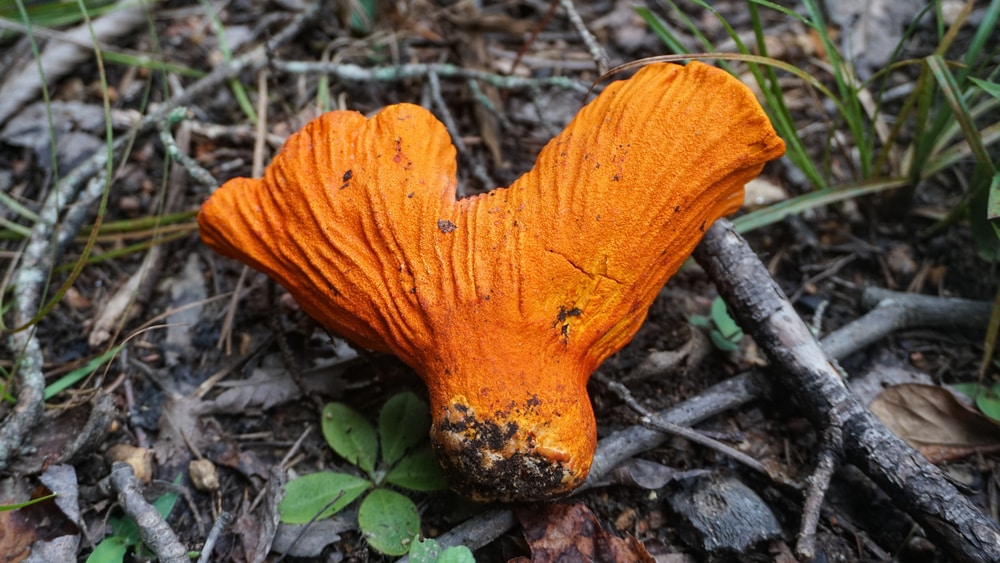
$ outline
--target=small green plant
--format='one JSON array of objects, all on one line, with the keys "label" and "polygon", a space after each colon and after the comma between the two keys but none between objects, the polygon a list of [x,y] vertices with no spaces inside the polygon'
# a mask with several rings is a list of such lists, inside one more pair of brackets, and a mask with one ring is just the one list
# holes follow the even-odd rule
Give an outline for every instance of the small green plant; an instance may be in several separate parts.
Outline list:
[{"label": "small green plant", "polygon": [[464,546],[454,546],[443,549],[439,546],[438,542],[432,539],[428,539],[414,538],[409,554],[410,561],[414,563],[476,563],[471,550]]},{"label": "small green plant", "polygon": [[991,387],[987,387],[978,383],[971,382],[969,383],[962,383],[955,386],[960,392],[966,395],[974,401],[978,409],[987,417],[996,423],[1000,423],[1000,382],[994,383]]},{"label": "small green plant", "polygon": [[[154,555],[146,551],[139,534],[139,529],[134,520],[127,516],[111,517],[109,524],[112,530],[112,534],[101,541],[87,558],[87,563],[123,563],[130,548],[134,550],[137,559],[147,560]],[[165,519],[169,516],[179,496],[178,492],[170,492],[161,496],[151,503],[160,516]],[[180,483],[180,477],[175,481],[175,485]]]},{"label": "small green plant", "polygon": [[406,496],[389,488],[393,486],[413,491],[436,491],[447,487],[427,440],[430,417],[427,406],[412,393],[404,392],[391,397],[381,410],[378,422],[378,432],[364,416],[343,403],[329,403],[322,412],[322,429],[326,441],[335,452],[362,472],[364,476],[338,472],[318,472],[291,480],[286,486],[286,496],[279,506],[282,522],[300,524],[332,516],[367,493],[358,510],[359,527],[370,546],[383,554],[400,556],[407,553],[420,531],[420,520],[416,505]]},{"label": "small green plant", "polygon": [[725,302],[720,297],[716,297],[711,304],[710,316],[698,315],[691,315],[690,324],[696,327],[709,330],[712,343],[721,351],[728,353],[738,350],[740,342],[744,335],[742,330],[736,322],[729,316]]}]

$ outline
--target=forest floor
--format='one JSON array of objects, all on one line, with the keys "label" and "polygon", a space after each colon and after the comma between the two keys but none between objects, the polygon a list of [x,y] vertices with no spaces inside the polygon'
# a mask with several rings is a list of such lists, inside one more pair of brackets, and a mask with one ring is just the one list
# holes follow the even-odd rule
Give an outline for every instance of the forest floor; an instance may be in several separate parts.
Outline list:
[{"label": "forest floor", "polygon": [[[44,97],[31,44],[15,12],[0,31],[0,263],[5,354],[0,357],[9,400],[0,405],[0,504],[24,502],[59,489],[76,509],[56,501],[0,513],[0,552],[6,561],[86,559],[105,537],[119,538],[126,560],[143,560],[135,533],[124,528],[120,497],[109,494],[107,480],[114,460],[132,464],[147,499],[175,499],[166,521],[187,551],[200,551],[210,536],[212,561],[366,561],[391,559],[370,548],[358,526],[356,506],[301,531],[273,520],[281,481],[323,470],[357,470],[332,451],[320,431],[320,411],[329,400],[357,409],[373,423],[380,407],[401,390],[427,397],[421,379],[396,358],[351,347],[307,318],[280,287],[270,288],[266,276],[210,251],[201,241],[194,215],[216,186],[234,177],[259,177],[286,137],[327,109],[350,109],[369,115],[390,103],[411,102],[431,109],[462,143],[458,151],[459,196],[508,185],[533,165],[537,153],[580,109],[591,86],[600,91],[600,60],[565,7],[569,2],[381,2],[373,22],[351,14],[369,3],[305,1],[149,2],[144,8],[118,6],[93,15],[103,55],[99,65],[89,31],[30,35],[46,49],[64,48],[44,74],[48,82]],[[780,483],[715,451],[674,436],[642,455],[652,477],[609,477],[610,480],[558,502],[516,507],[515,522],[474,546],[477,561],[570,556],[556,538],[632,535],[655,561],[790,560],[802,516],[801,482],[812,472],[818,436],[785,392],[715,415],[697,427],[785,476]],[[968,159],[908,187],[805,205],[803,210],[744,233],[782,290],[820,337],[863,315],[862,293],[868,287],[991,303],[998,285],[995,267],[965,219],[928,231],[967,201]],[[985,324],[966,330],[908,329],[853,352],[838,363],[866,404],[895,387],[886,416],[923,422],[907,436],[995,521],[1000,503],[999,433],[949,385],[976,382],[991,386],[999,373],[996,363],[983,368]],[[709,277],[692,261],[663,288],[634,340],[600,367],[602,377],[623,382],[637,401],[648,409],[661,410],[768,362],[750,338],[712,342],[726,321],[712,305],[717,294]],[[817,534],[818,551],[827,561],[949,561],[952,557],[850,467],[839,470],[827,495]],[[828,186],[864,186],[856,151],[829,101],[791,75],[783,76],[784,100]],[[712,546],[671,498],[738,482],[756,510],[770,514],[777,529]],[[610,66],[667,53],[667,47],[626,1],[577,2],[575,12]],[[775,10],[760,10],[769,54],[832,84],[831,59],[815,30]],[[896,60],[925,58],[940,40],[930,15],[903,40],[904,27],[918,12],[893,15],[895,24],[869,36],[867,49],[854,54],[862,81],[886,65],[888,48],[873,37],[902,44]],[[436,537],[497,507],[473,503],[447,491],[408,493],[421,512],[421,534]],[[787,156],[767,165],[739,216],[796,198],[815,190],[811,182]],[[681,14],[693,20],[718,51],[733,52],[735,46],[719,19],[696,4],[682,4],[682,13],[658,3],[650,11],[677,30],[691,52],[705,50],[684,28]],[[621,395],[594,377],[588,386],[601,438],[640,422]],[[883,108],[887,115],[897,112],[919,77],[914,65],[890,72]],[[754,25],[743,1],[712,4],[749,44]],[[988,8],[974,3],[947,59],[959,59]],[[829,16],[829,31],[844,40],[871,15],[843,11]],[[208,460],[208,483],[191,474],[191,461]],[[108,134],[124,141],[107,169]],[[928,389],[934,397],[917,406],[904,397]],[[737,75],[755,89],[747,64],[733,63]],[[43,400],[29,390],[42,382],[44,412],[24,407]],[[219,534],[209,532],[223,513],[232,515]],[[923,427],[948,427],[950,433],[925,437]],[[76,538],[59,546],[42,548],[36,541]],[[184,108],[182,116],[164,115],[166,105]],[[996,67],[996,36],[988,50]]]}]

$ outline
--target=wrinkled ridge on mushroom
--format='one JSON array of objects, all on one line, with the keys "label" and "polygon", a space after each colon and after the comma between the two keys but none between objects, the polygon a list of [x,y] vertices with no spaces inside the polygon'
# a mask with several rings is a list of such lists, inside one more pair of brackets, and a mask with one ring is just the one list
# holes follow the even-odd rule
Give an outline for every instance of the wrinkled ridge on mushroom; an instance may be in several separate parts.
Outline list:
[{"label": "wrinkled ridge on mushroom", "polygon": [[354,112],[328,112],[291,136],[261,179],[233,179],[204,204],[198,220],[206,245],[274,277],[316,321],[361,346],[398,355],[424,379],[431,397],[434,446],[454,488],[474,498],[508,500],[548,498],[566,493],[586,478],[596,442],[596,429],[585,381],[599,364],[631,340],[661,287],[680,266],[714,220],[739,208],[745,183],[760,173],[765,162],[782,155],[784,147],[752,93],[735,78],[705,64],[652,64],[630,79],[613,83],[578,114],[566,129],[543,148],[533,169],[507,187],[456,202],[456,154],[446,129],[425,109],[409,104],[390,105],[369,120]]}]

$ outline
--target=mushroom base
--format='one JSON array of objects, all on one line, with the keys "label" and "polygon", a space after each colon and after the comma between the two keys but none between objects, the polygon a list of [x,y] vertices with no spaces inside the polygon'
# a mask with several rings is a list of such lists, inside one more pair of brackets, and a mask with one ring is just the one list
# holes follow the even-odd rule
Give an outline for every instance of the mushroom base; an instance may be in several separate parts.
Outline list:
[{"label": "mushroom base", "polygon": [[[571,452],[548,444],[559,444],[547,422],[542,422],[540,427],[530,427],[534,417],[524,417],[524,411],[538,411],[538,397],[531,397],[522,408],[511,408],[518,416],[508,416],[503,412],[479,413],[461,397],[453,400],[448,406],[436,408],[431,434],[435,452],[452,489],[476,501],[529,501],[553,499],[568,494],[587,478],[593,454],[593,447],[584,452]],[[587,400],[585,421],[590,423],[571,426],[578,444],[580,437],[595,433],[593,415]]]}]

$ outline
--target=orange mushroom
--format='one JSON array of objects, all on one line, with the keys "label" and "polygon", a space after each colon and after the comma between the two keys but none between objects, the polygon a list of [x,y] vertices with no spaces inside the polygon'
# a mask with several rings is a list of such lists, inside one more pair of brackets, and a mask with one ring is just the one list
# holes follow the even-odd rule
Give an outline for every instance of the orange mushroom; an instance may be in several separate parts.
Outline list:
[{"label": "orange mushroom", "polygon": [[596,445],[596,426],[585,384],[593,371],[634,336],[661,287],[689,255],[711,222],[740,208],[744,184],[760,173],[764,163],[781,155],[785,149],[750,90],[725,72],[698,62],[683,66],[652,63],[628,80],[615,82],[579,113],[570,125],[542,150],[533,169],[506,188],[456,201],[456,158],[447,130],[426,109],[410,104],[391,105],[369,119],[354,111],[327,112],[290,137],[262,178],[227,181],[204,205],[198,218],[203,240],[214,250],[266,273],[287,289],[307,314],[359,346],[397,355],[418,373],[428,387],[433,417],[432,441],[453,489],[479,500],[530,500],[561,496],[584,482]]}]

